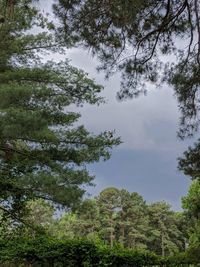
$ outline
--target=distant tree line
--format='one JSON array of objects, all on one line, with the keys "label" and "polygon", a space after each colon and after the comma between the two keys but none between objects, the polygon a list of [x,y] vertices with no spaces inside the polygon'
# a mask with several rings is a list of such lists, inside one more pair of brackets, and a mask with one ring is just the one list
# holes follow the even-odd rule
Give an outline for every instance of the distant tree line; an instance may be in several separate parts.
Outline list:
[{"label": "distant tree line", "polygon": [[188,195],[183,198],[183,211],[173,211],[168,203],[163,201],[149,204],[137,193],[131,193],[123,189],[111,188],[104,189],[97,197],[86,199],[81,203],[76,211],[71,210],[63,213],[59,216],[60,212],[57,210],[57,215],[55,215],[55,207],[42,200],[29,201],[27,205],[27,214],[22,218],[23,223],[17,225],[10,220],[2,217],[1,230],[1,234],[5,239],[18,236],[22,236],[34,238],[43,234],[64,240],[85,238],[98,244],[106,244],[111,247],[148,250],[162,256],[169,256],[177,254],[179,252],[184,252],[189,246],[198,245],[200,238],[200,234],[199,214],[195,205],[200,199],[200,183],[196,179],[192,184],[190,189]]}]

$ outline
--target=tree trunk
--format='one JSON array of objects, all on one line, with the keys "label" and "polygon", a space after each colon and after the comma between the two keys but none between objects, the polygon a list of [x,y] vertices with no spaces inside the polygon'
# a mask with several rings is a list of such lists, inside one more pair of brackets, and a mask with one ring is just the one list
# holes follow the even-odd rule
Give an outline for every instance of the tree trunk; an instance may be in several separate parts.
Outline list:
[{"label": "tree trunk", "polygon": [[164,235],[162,231],[161,234],[161,248],[163,258],[165,256],[165,252],[164,239]]},{"label": "tree trunk", "polygon": [[8,0],[7,3],[8,17],[8,18],[12,18],[13,17],[14,9],[15,0]]},{"label": "tree trunk", "polygon": [[124,217],[124,212],[122,207],[121,216],[120,230],[121,236],[120,237],[120,241],[123,247],[124,247],[125,236],[125,232]]},{"label": "tree trunk", "polygon": [[125,233],[125,228],[124,223],[122,223],[121,230],[121,243],[124,248]]},{"label": "tree trunk", "polygon": [[110,230],[111,228],[110,233],[110,246],[112,249],[113,245],[113,241],[114,237],[113,239],[114,235],[113,224],[112,216],[110,219]]}]

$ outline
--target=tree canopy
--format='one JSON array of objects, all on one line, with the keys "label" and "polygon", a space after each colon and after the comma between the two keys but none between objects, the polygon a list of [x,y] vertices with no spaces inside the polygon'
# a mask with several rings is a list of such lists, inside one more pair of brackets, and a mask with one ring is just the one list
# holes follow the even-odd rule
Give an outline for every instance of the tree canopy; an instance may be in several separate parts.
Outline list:
[{"label": "tree canopy", "polygon": [[[119,247],[140,250],[148,250],[157,254],[165,256],[170,255],[174,255],[185,250],[185,240],[188,240],[187,230],[189,231],[189,224],[185,229],[182,225],[186,226],[186,216],[181,212],[177,212],[173,211],[168,203],[164,202],[155,202],[151,204],[147,204],[144,200],[142,196],[135,192],[131,193],[122,189],[113,188],[106,188],[97,196],[93,198],[83,200],[76,211],[69,211],[64,213],[59,217],[53,216],[53,211],[52,206],[41,200],[27,202],[30,212],[26,216],[26,221],[42,230],[43,229],[48,235],[62,240],[67,239],[85,238],[86,239],[100,245],[107,245],[112,248]],[[24,226],[18,230],[19,236],[34,237],[35,231]]]}]

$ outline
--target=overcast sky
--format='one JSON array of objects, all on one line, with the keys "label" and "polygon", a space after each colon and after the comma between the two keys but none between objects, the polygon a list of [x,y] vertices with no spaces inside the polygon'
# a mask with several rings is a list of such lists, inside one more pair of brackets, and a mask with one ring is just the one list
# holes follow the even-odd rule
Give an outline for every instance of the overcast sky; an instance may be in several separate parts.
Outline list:
[{"label": "overcast sky", "polygon": [[131,192],[137,192],[143,196],[146,201],[151,202],[164,200],[170,203],[175,210],[180,209],[181,205],[181,197],[187,193],[190,179],[177,170],[177,157],[182,155],[182,152],[187,149],[188,141],[180,141],[176,135],[178,128],[179,115],[176,100],[173,96],[172,90],[166,86],[160,89],[150,88],[149,92],[147,96],[140,96],[139,98],[121,102],[116,99],[116,93],[119,89],[120,85],[120,78],[117,74],[110,81],[105,80],[103,73],[100,74],[96,72],[97,61],[88,54],[88,52],[78,49],[72,49],[67,52],[67,57],[71,60],[71,64],[84,70],[99,83],[105,86],[103,94],[108,102],[98,107],[87,105],[83,108],[76,110],[81,112],[82,116],[80,122],[84,124],[91,132],[98,133],[105,130],[115,129],[118,136],[121,136],[123,143],[118,148],[114,149],[110,160],[106,162],[102,162],[88,166],[90,170],[96,177],[95,181],[96,187],[87,189],[90,194],[97,195],[103,188],[112,186],[120,188],[124,188]]},{"label": "overcast sky", "polygon": [[[151,202],[164,200],[170,203],[175,210],[181,209],[181,197],[187,193],[190,179],[177,170],[177,157],[181,156],[183,151],[187,149],[189,141],[180,141],[176,135],[178,128],[179,115],[176,100],[173,96],[172,90],[166,86],[160,89],[156,89],[150,88],[148,95],[127,101],[123,102],[118,102],[116,98],[116,93],[119,89],[120,85],[120,76],[116,75],[108,81],[104,80],[104,75],[96,72],[97,61],[90,56],[88,52],[78,49],[72,49],[67,52],[67,56],[71,61],[72,65],[80,68],[89,73],[89,77],[93,78],[105,87],[103,94],[108,102],[100,107],[87,105],[77,111],[81,112],[82,116],[80,123],[84,124],[89,130],[97,134],[105,130],[110,130],[115,129],[118,136],[121,136],[123,143],[118,148],[114,149],[110,160],[106,162],[102,162],[95,164],[89,166],[89,170],[96,176],[95,182],[96,186],[87,190],[91,195],[97,195],[103,188],[112,186],[126,189],[131,192],[137,192],[142,195],[147,202]],[[65,59],[57,55],[52,55],[51,57],[55,60]],[[48,6],[50,11],[50,5],[45,6],[45,11]]]}]

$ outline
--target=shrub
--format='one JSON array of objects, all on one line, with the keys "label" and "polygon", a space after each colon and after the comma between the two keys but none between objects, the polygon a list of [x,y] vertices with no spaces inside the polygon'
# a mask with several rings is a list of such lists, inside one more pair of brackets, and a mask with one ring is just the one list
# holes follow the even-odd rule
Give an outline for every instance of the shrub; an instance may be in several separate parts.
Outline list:
[{"label": "shrub", "polygon": [[85,240],[58,240],[51,238],[41,237],[31,240],[32,239],[19,238],[5,242],[5,240],[0,240],[0,260],[1,266],[22,266],[45,267],[51,266],[56,267],[65,267],[63,266],[72,267],[105,267],[109,266],[116,267],[128,267],[167,266],[173,267],[178,266],[188,266],[190,260],[186,254],[180,254],[175,257],[164,258],[157,256],[153,253],[145,251],[121,249],[117,248],[111,249],[106,246],[100,246]]}]

